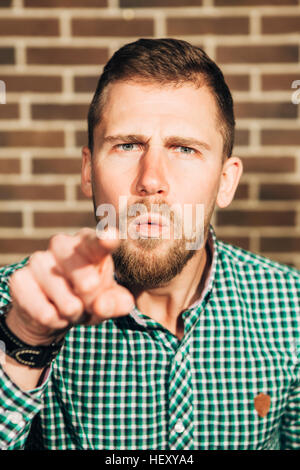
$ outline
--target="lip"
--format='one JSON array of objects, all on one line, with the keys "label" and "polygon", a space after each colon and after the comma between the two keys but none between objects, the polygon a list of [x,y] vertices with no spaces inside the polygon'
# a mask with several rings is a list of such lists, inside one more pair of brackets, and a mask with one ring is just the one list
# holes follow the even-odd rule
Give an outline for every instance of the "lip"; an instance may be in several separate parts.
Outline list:
[{"label": "lip", "polygon": [[147,214],[144,214],[140,216],[139,216],[132,222],[136,225],[154,225],[162,227],[168,227],[169,223],[159,214],[156,214],[151,213]]}]

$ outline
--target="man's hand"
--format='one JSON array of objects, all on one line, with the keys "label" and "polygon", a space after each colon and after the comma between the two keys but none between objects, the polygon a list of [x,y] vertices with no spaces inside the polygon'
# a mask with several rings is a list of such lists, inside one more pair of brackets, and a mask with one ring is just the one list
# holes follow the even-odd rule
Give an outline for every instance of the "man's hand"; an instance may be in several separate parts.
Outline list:
[{"label": "man's hand", "polygon": [[125,288],[117,284],[113,277],[114,265],[111,254],[117,247],[119,243],[116,232],[110,237],[106,235],[105,239],[99,239],[93,229],[81,229],[75,236],[60,234],[56,235],[51,239],[47,250],[35,252],[30,258],[28,264],[23,268],[16,271],[10,278],[10,290],[13,301],[13,306],[7,317],[7,325],[19,339],[32,345],[39,344],[49,344],[55,337],[60,335],[74,324],[97,324],[109,318],[128,314],[134,305],[134,299],[131,293]]}]

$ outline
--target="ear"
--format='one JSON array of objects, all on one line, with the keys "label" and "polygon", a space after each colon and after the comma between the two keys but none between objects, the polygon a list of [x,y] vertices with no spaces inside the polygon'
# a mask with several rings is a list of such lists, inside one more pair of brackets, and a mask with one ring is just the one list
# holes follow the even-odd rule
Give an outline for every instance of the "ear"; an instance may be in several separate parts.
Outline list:
[{"label": "ear", "polygon": [[228,206],[232,201],[239,182],[243,171],[243,167],[242,162],[238,157],[233,156],[228,158],[223,165],[219,188],[217,197],[216,202],[219,208],[224,208]]},{"label": "ear", "polygon": [[82,158],[81,179],[81,188],[84,195],[88,197],[92,197],[92,165],[91,158],[92,158],[90,150],[87,146],[86,146],[82,148]]}]

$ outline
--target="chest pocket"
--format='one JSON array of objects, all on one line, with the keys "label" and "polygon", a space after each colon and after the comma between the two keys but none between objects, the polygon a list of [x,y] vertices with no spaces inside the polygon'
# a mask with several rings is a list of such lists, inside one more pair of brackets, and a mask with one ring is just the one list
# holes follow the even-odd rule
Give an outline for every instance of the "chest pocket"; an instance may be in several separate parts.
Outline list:
[{"label": "chest pocket", "polygon": [[197,374],[197,383],[198,387],[197,398],[199,405],[197,412],[199,425],[196,432],[199,436],[199,445],[213,450],[252,450],[275,449],[279,448],[279,433],[282,417],[284,413],[290,387],[290,378],[283,364],[268,361],[264,359],[252,358],[247,360],[231,361],[222,360],[222,370],[220,366],[220,361],[212,361],[208,364],[202,364]]}]

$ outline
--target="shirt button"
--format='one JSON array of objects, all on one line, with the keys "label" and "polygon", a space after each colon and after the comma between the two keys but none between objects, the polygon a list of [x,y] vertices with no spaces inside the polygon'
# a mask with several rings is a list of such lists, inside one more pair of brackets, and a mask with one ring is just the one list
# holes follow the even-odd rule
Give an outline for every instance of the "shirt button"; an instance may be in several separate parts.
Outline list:
[{"label": "shirt button", "polygon": [[180,420],[178,420],[177,423],[176,423],[174,428],[177,433],[182,433],[184,430],[185,429],[182,421]]},{"label": "shirt button", "polygon": [[178,351],[175,356],[175,358],[176,362],[180,363],[183,359],[183,355],[181,351]]},{"label": "shirt button", "polygon": [[8,415],[9,420],[13,422],[15,424],[21,424],[23,420],[22,418],[22,414],[18,412],[10,412]]}]

